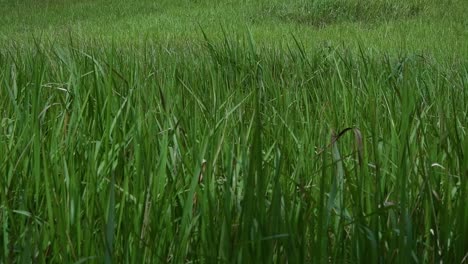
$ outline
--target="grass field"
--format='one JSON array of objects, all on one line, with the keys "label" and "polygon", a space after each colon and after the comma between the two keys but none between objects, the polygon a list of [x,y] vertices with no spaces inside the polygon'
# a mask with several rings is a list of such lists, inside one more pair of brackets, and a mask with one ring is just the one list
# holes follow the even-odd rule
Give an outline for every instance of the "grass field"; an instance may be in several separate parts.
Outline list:
[{"label": "grass field", "polygon": [[396,263],[468,263],[468,88],[468,1],[382,1],[333,0],[255,1],[130,1],[82,0],[24,1],[0,0],[0,263]]},{"label": "grass field", "polygon": [[270,0],[163,0],[156,1],[146,0],[133,1],[117,0],[81,0],[77,1],[65,0],[0,0],[0,40],[30,42],[31,36],[39,37],[45,35],[57,41],[70,34],[78,37],[81,41],[99,39],[118,41],[121,45],[138,42],[143,43],[150,41],[171,46],[178,45],[193,44],[203,39],[200,27],[214,36],[222,37],[221,26],[232,34],[244,35],[247,29],[251,31],[257,43],[276,46],[294,43],[290,35],[294,35],[309,48],[314,48],[330,45],[334,46],[344,44],[350,48],[358,45],[381,52],[414,52],[427,53],[438,58],[468,57],[468,20],[465,16],[468,12],[468,5],[465,0],[395,0],[294,0],[288,1]]}]

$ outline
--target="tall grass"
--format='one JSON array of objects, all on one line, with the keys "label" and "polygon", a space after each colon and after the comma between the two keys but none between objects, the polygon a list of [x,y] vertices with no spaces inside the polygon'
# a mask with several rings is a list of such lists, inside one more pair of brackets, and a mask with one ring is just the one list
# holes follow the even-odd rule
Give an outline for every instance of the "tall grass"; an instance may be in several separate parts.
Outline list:
[{"label": "tall grass", "polygon": [[206,40],[205,46],[182,49],[153,44],[138,48],[97,45],[81,46],[71,41],[68,46],[3,47],[0,51],[0,103],[1,119],[0,142],[1,203],[0,263],[25,261],[71,263],[131,262],[136,263],[228,262],[245,263],[363,262],[378,263],[430,262],[461,263],[467,259],[468,217],[467,195],[468,159],[468,141],[466,136],[468,66],[466,62],[452,65],[438,63],[417,55],[386,56],[350,53],[345,50],[329,48],[308,53],[300,41],[287,49],[259,49],[251,38],[233,39],[226,36],[220,41]]}]

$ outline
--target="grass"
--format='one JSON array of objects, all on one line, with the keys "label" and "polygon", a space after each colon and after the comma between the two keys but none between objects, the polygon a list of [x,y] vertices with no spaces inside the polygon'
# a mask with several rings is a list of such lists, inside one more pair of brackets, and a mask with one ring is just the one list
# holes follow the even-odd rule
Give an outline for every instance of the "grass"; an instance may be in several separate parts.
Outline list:
[{"label": "grass", "polygon": [[280,45],[293,44],[291,33],[309,48],[313,49],[328,45],[336,46],[345,43],[347,47],[357,50],[359,46],[381,52],[416,52],[429,54],[439,59],[468,57],[468,49],[465,44],[468,40],[468,26],[466,18],[468,6],[464,0],[437,1],[433,0],[388,1],[382,0],[373,1],[343,0],[311,1],[301,0],[285,1],[256,0],[244,1],[240,0],[222,1],[201,0],[193,1],[184,0],[172,1],[134,1],[82,0],[78,1],[62,0],[34,1],[1,0],[0,7],[0,43],[14,41],[32,43],[31,36],[44,36],[61,41],[71,33],[83,42],[98,38],[107,41],[115,40],[123,44],[146,43],[150,41],[172,45],[191,45],[203,41],[200,26],[207,32],[220,38],[222,37],[221,24],[226,30],[242,36],[248,28],[258,43]]},{"label": "grass", "polygon": [[[356,1],[307,2],[295,1],[288,5],[277,2],[161,2],[157,4],[95,1],[62,2],[17,2],[2,0],[0,4],[14,12],[0,18],[5,21],[0,51],[0,187],[0,263],[28,262],[47,263],[150,263],[159,262],[316,263],[334,262],[364,263],[464,263],[468,257],[468,208],[466,204],[468,171],[467,106],[468,63],[461,42],[467,33],[456,34],[464,22],[454,5],[466,7],[461,0],[436,9],[435,2],[412,1],[405,3],[379,1],[365,5]],[[405,35],[408,47],[383,37],[385,27],[398,27],[397,31],[423,32],[430,17],[446,23],[439,27],[448,38],[425,44],[439,35]],[[132,12],[160,22],[176,13],[181,19],[146,39],[132,41],[140,29],[149,33],[150,22],[140,24]],[[106,31],[99,16],[106,7],[104,17],[116,15],[119,10],[129,10],[115,23],[135,23],[127,35],[117,29]],[[263,14],[266,18],[247,23],[252,32],[246,33],[242,21],[224,27],[216,26],[218,19],[239,20],[239,15]],[[63,26],[58,14],[69,12],[82,22]],[[191,25],[197,14],[215,13],[213,20]],[[345,45],[337,44],[340,34],[360,34]],[[282,25],[270,37],[268,27],[281,21]],[[317,44],[321,38],[335,36],[329,45]],[[315,32],[318,38],[305,36],[297,32]],[[440,15],[453,7],[451,18]],[[26,3],[45,11],[37,14]],[[450,50],[436,48],[454,44]],[[374,45],[362,40],[378,40]]]}]

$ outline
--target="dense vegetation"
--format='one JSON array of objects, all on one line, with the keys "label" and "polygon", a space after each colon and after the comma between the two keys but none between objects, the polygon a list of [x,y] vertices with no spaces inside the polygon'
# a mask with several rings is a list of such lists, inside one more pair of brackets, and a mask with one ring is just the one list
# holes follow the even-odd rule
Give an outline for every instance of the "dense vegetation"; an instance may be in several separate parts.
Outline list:
[{"label": "dense vegetation", "polygon": [[[311,263],[337,262],[356,263],[465,263],[468,258],[468,137],[468,56],[460,40],[467,39],[466,22],[460,14],[468,5],[462,1],[451,1],[437,8],[433,1],[292,1],[288,4],[258,1],[188,1],[126,4],[101,1],[47,2],[0,0],[8,15],[1,17],[0,75],[0,263],[24,262],[53,263],[155,263],[162,262]],[[117,24],[135,20],[134,14],[161,22],[165,13],[187,11],[186,20],[152,36],[149,22],[141,25],[149,34],[133,41],[139,30],[130,30],[127,35],[116,30],[102,37],[102,20],[97,17],[107,8],[104,17],[116,15],[119,10],[127,10]],[[441,36],[405,36],[405,46],[381,38],[383,24],[418,30],[428,17],[444,21],[446,39],[425,43]],[[328,44],[309,43],[312,39],[299,33],[306,27],[326,41],[327,35],[365,26],[376,32],[364,36],[378,42],[371,49],[362,38],[353,38],[346,45]],[[178,31],[198,10],[205,14],[221,9],[210,22]],[[58,24],[65,13],[86,22],[82,29],[75,25],[67,31]],[[214,25],[226,15],[224,22],[251,15],[250,32],[238,24]],[[270,37],[260,32],[279,21],[285,24]],[[440,16],[445,10],[453,11],[451,17]],[[452,43],[451,49],[438,49]],[[43,13],[31,15],[38,8]],[[415,47],[424,42],[422,50]]]},{"label": "dense vegetation", "polygon": [[366,49],[375,49],[381,52],[417,52],[444,59],[461,56],[468,57],[468,18],[468,5],[467,0],[266,0],[89,0],[0,0],[0,41],[30,43],[32,37],[37,38],[48,36],[58,42],[72,35],[81,42],[98,39],[118,41],[122,45],[153,42],[173,47],[196,43],[204,40],[199,27],[213,36],[222,37],[221,26],[234,35],[244,35],[248,28],[258,43],[276,47],[287,44],[294,44],[291,34],[305,44],[306,49],[313,49],[331,45],[335,46],[344,43],[349,48],[358,49],[359,44]]}]

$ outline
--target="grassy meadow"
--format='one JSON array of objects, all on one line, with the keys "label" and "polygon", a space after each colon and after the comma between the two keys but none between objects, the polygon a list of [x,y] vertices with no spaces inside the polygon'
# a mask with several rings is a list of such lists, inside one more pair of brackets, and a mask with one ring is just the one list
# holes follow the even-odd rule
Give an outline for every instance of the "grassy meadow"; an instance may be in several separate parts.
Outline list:
[{"label": "grassy meadow", "polygon": [[0,0],[0,263],[468,263],[468,17],[468,2],[460,0],[376,0],[295,0],[289,1],[243,0],[143,1],[77,0]]}]

